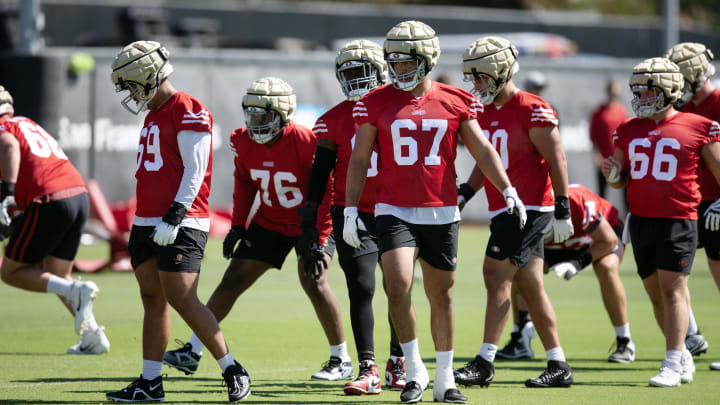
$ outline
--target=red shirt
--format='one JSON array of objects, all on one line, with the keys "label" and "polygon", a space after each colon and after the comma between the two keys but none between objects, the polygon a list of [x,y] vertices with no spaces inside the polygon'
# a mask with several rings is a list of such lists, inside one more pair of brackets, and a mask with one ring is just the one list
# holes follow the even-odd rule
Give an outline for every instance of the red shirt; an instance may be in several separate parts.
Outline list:
[{"label": "red shirt", "polygon": [[633,118],[620,125],[616,130],[617,138],[614,145],[624,152],[623,171],[628,174],[627,196],[630,212],[636,216],[657,218],[698,219],[697,208],[701,198],[697,181],[697,168],[702,159],[701,150],[708,142],[720,140],[720,127],[718,123],[697,115],[680,112],[657,123],[653,120]]},{"label": "red shirt", "polygon": [[592,244],[592,239],[589,235],[598,225],[603,218],[613,227],[619,224],[618,210],[608,201],[594,193],[584,186],[577,184],[569,185],[569,198],[571,210],[571,218],[574,230],[573,235],[565,241],[559,244],[554,243],[551,238],[544,246],[552,249],[575,250],[580,250]]},{"label": "red shirt", "polygon": [[376,142],[379,153],[379,183],[377,191],[377,202],[402,207],[430,207],[457,206],[457,198],[455,162],[458,139],[458,128],[463,121],[477,118],[477,114],[482,112],[482,106],[469,92],[447,85],[432,81],[430,90],[418,99],[409,92],[396,89],[388,84],[368,94],[357,102],[353,110],[353,116],[358,125],[369,123],[378,129]]},{"label": "red shirt", "polygon": [[628,114],[627,110],[623,104],[617,101],[613,101],[609,105],[605,104],[599,106],[591,116],[590,129],[590,140],[602,155],[605,158],[613,155],[614,151],[612,136],[615,130],[626,118]]},{"label": "red shirt", "polygon": [[[291,121],[285,128],[277,140],[270,144],[259,144],[251,139],[245,126],[233,131],[230,138],[231,148],[235,157],[235,181],[232,226],[245,225],[256,193],[260,191],[260,206],[252,220],[263,228],[292,237],[300,235],[300,218],[297,210],[304,205],[310,173],[317,144],[317,139],[311,130]],[[329,212],[330,196],[327,192],[318,214],[318,229],[320,236],[320,243],[324,244],[332,229]]]},{"label": "red shirt", "polygon": [[[550,166],[539,153],[529,137],[529,130],[534,127],[553,127],[558,125],[556,113],[546,101],[536,95],[519,90],[501,108],[491,104],[486,106],[484,114],[478,119],[483,131],[499,154],[511,183],[516,189],[520,198],[528,210],[538,210],[542,207],[554,207],[554,201],[549,173]],[[485,190],[491,212],[507,208],[503,194],[495,188],[489,180],[485,179]]]},{"label": "red shirt", "polygon": [[[685,104],[681,112],[697,114],[720,123],[720,89],[715,89],[701,104],[696,105],[691,101]],[[720,194],[720,186],[715,178],[703,162],[700,166],[698,173],[698,179],[702,200],[716,200]]]},{"label": "red shirt", "polygon": [[[321,116],[316,122],[313,131],[319,140],[325,138],[332,140],[337,146],[337,159],[334,171],[333,200],[336,205],[344,206],[346,187],[348,164],[354,146],[357,125],[351,114],[356,102],[346,100],[340,103]],[[358,207],[361,212],[373,213],[374,209],[377,185],[378,163],[378,152],[373,151],[367,174],[367,178]]]},{"label": "red shirt", "polygon": [[35,122],[25,117],[17,116],[17,117],[0,118],[0,132],[7,132],[14,136],[19,144],[20,154],[20,164],[15,191],[15,199],[19,209],[24,210],[27,205],[37,198],[66,189],[85,186],[82,177],[71,163],[54,138]]},{"label": "red shirt", "polygon": [[[177,140],[178,133],[184,130],[212,134],[213,116],[197,99],[183,92],[176,92],[157,110],[150,110],[146,117],[140,136],[138,149],[136,173],[137,217],[162,217],[174,201],[180,185],[184,171],[184,167]],[[212,148],[211,146],[208,164],[202,185],[185,217],[209,218],[208,199],[210,191],[212,167]]]}]

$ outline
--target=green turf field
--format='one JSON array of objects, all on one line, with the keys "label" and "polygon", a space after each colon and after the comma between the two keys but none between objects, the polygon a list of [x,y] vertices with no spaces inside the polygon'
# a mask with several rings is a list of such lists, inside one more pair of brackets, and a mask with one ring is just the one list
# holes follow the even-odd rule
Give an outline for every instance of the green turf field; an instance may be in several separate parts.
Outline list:
[{"label": "green turf field", "polygon": [[[610,364],[605,361],[615,340],[592,270],[588,269],[568,282],[551,275],[546,276],[546,286],[558,316],[560,337],[567,359],[575,371],[575,385],[570,389],[531,390],[524,387],[523,380],[539,375],[545,365],[544,352],[538,339],[532,341],[538,360],[521,362],[497,362],[495,380],[489,389],[460,388],[472,403],[632,404],[681,403],[703,404],[720,402],[720,372],[707,370],[710,359],[720,360],[720,326],[718,322],[720,296],[708,271],[704,253],[699,251],[690,281],[694,312],[702,332],[710,342],[709,354],[696,358],[697,371],[694,383],[671,389],[648,388],[646,381],[657,373],[664,351],[664,341],[652,315],[651,305],[635,272],[631,251],[627,254],[620,271],[626,288],[632,335],[637,346],[637,360],[630,365]],[[120,389],[141,373],[141,330],[142,310],[133,274],[106,272],[82,276],[97,283],[101,290],[94,307],[97,320],[105,327],[112,346],[109,354],[97,356],[74,356],[63,354],[76,340],[72,319],[55,297],[23,291],[0,285],[0,404],[92,404],[104,402],[107,391]],[[248,370],[252,379],[252,394],[244,403],[287,404],[366,403],[399,403],[399,392],[384,391],[378,396],[344,397],[341,382],[318,382],[308,379],[329,356],[327,343],[312,308],[297,281],[294,256],[290,256],[283,271],[271,271],[237,302],[232,313],[221,325],[233,354]],[[485,296],[481,267],[488,231],[486,227],[462,227],[460,235],[459,265],[454,296],[456,313],[455,366],[459,367],[472,358],[480,347],[484,316]],[[177,370],[164,368],[166,402],[200,404],[227,402],[227,397],[217,364],[207,354],[195,376],[187,377]],[[206,300],[218,282],[227,262],[220,257],[221,240],[210,240],[200,282],[200,298]],[[414,295],[421,352],[432,377],[434,373],[434,352],[429,329],[429,309],[421,285]],[[376,355],[382,374],[389,350],[385,295],[378,286],[376,302]],[[349,321],[347,293],[341,271],[335,262],[331,269],[331,284],[343,308],[347,342],[356,367],[357,363]],[[174,312],[172,337],[186,340],[191,332]],[[104,244],[82,247],[81,257],[102,257],[107,248]],[[432,391],[424,393],[424,402],[432,402]]]}]

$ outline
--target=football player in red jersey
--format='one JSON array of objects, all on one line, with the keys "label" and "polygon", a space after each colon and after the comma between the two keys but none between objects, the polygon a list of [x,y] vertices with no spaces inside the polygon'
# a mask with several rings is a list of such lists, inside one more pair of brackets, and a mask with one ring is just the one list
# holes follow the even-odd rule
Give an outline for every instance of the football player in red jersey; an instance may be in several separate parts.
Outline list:
[{"label": "football player in red jersey", "polygon": [[424,287],[431,307],[431,329],[435,345],[437,366],[433,387],[434,400],[441,402],[465,403],[468,399],[456,388],[452,369],[454,324],[452,294],[457,257],[458,228],[460,217],[454,164],[459,136],[487,178],[499,189],[504,191],[506,205],[504,209],[516,214],[515,226],[524,226],[525,209],[502,167],[501,160],[481,131],[476,118],[483,108],[472,95],[466,91],[430,80],[428,74],[436,64],[440,52],[438,40],[433,29],[419,21],[406,21],[396,25],[388,33],[384,45],[385,58],[392,83],[369,93],[355,104],[353,115],[358,125],[355,146],[349,161],[345,200],[343,236],[348,245],[357,248],[363,244],[358,231],[365,231],[367,227],[358,215],[358,208],[376,143],[379,169],[375,209],[376,229],[390,314],[406,359],[406,385],[400,397],[403,404],[421,401],[423,390],[428,386],[429,376],[419,354],[416,322],[410,294],[415,260],[419,259],[423,272]]},{"label": "football player in red jersey", "polygon": [[[317,140],[311,130],[293,122],[292,118],[296,105],[295,96],[289,84],[279,78],[265,77],[252,83],[243,99],[246,126],[233,131],[230,140],[235,160],[235,182],[232,227],[223,243],[223,256],[232,260],[222,280],[206,304],[220,322],[225,318],[239,296],[249,288],[270,268],[281,269],[285,259],[294,246],[299,259],[298,274],[301,284],[311,301],[330,344],[331,357],[323,369],[313,375],[314,379],[332,380],[351,379],[353,371],[346,345],[338,301],[328,285],[326,270],[334,249],[334,241],[330,238],[331,226],[328,197],[321,208],[320,220],[316,228],[320,250],[319,255],[310,257],[296,245],[300,231],[300,218],[297,212],[304,201]],[[204,345],[194,333],[186,346],[165,354],[165,363],[191,374],[195,372]],[[260,205],[249,226],[245,228],[256,193],[260,193]],[[313,261],[306,266],[318,272],[306,275],[304,271],[306,261]]]},{"label": "football player in red jersey", "polygon": [[[635,360],[635,346],[630,334],[630,327],[627,316],[625,289],[619,277],[619,265],[624,253],[624,245],[622,241],[623,224],[618,215],[618,210],[608,201],[581,185],[575,184],[568,187],[574,234],[562,243],[556,243],[550,239],[546,239],[544,247],[545,271],[552,270],[558,277],[569,280],[588,265],[592,264],[600,285],[603,301],[616,335],[616,349],[608,358],[608,362],[629,363]],[[528,310],[527,305],[522,296],[517,294],[517,289],[513,285],[513,315],[516,320],[510,341],[503,349],[497,352],[497,356],[509,360],[525,358],[534,358],[530,340],[535,335],[533,325],[525,315]]]},{"label": "football player in red jersey", "polygon": [[[66,350],[70,354],[98,354],[108,352],[110,345],[102,326],[98,326],[92,311],[93,301],[99,290],[93,281],[75,281],[71,276],[74,259],[77,253],[83,228],[89,212],[89,200],[83,179],[53,137],[31,119],[14,115],[13,98],[4,87],[0,86],[0,203],[0,241],[10,237],[0,269],[2,281],[11,286],[31,291],[53,293],[59,296],[75,319],[75,332],[81,335],[80,342]],[[12,219],[7,211],[15,207],[23,213]]]},{"label": "football player in red jersey", "polygon": [[149,109],[140,134],[135,175],[137,206],[128,248],[144,308],[144,317],[142,333],[143,351],[142,375],[125,388],[105,394],[109,400],[125,402],[164,401],[161,372],[163,357],[170,333],[169,305],[173,307],[210,350],[220,366],[231,403],[250,395],[250,380],[246,370],[232,357],[214,315],[197,297],[198,278],[210,224],[208,202],[212,165],[212,115],[195,97],[175,89],[167,77],[173,72],[167,49],[154,41],[137,41],[126,46],[117,55],[112,65],[111,79],[118,92],[129,91],[122,105],[134,114]]},{"label": "football player in red jersey", "polygon": [[[712,120],[720,122],[720,90],[715,89],[710,78],[715,72],[715,68],[711,63],[714,54],[701,43],[680,43],[671,48],[665,56],[678,65],[685,81],[682,95],[679,101],[675,103],[675,108],[684,112],[697,114]],[[706,221],[700,220],[698,224],[698,246],[705,248],[709,268],[717,286],[720,291],[720,233],[710,230]],[[698,214],[704,214],[720,195],[720,187],[704,163],[698,172],[701,197],[701,201],[698,207]],[[709,345],[699,330],[691,308],[689,308],[689,327],[685,342],[687,348],[694,355],[698,355],[707,351]],[[720,213],[720,207],[714,206],[713,210]]]},{"label": "football player in red jersey", "polygon": [[[517,220],[506,213],[502,194],[485,178],[485,186],[491,217],[491,235],[488,243],[483,270],[488,295],[483,342],[477,356],[464,367],[456,371],[455,380],[461,384],[486,386],[491,383],[494,375],[494,361],[502,331],[508,319],[511,287],[514,283],[529,305],[530,312],[547,354],[547,367],[538,378],[527,379],[526,387],[569,387],[573,382],[573,373],[565,358],[557,333],[556,316],[543,284],[543,232],[550,233],[555,243],[561,243],[573,234],[573,229],[567,185],[567,165],[558,130],[556,113],[545,100],[517,88],[511,76],[518,71],[517,50],[508,40],[498,37],[484,37],[474,42],[463,54],[462,69],[466,80],[474,84],[473,91],[486,108],[478,121],[486,136],[497,150],[510,179],[515,186],[528,211],[528,222],[522,230],[516,224]],[[477,189],[476,185],[481,177],[476,167],[464,189]]]},{"label": "football player in red jersey", "polygon": [[[692,381],[695,368],[691,353],[683,345],[688,326],[688,296],[687,283],[697,243],[697,207],[701,199],[697,178],[698,167],[703,161],[718,182],[720,179],[720,125],[700,115],[677,112],[672,106],[680,96],[684,83],[679,67],[668,59],[651,57],[634,67],[629,83],[634,96],[632,103],[636,117],[620,125],[616,131],[614,156],[603,161],[602,171],[613,188],[626,187],[631,216],[627,225],[639,274],[653,306],[655,317],[666,340],[666,356],[657,375],[649,380],[650,386],[671,387]],[[713,222],[719,218],[715,213],[709,212],[704,215]]]},{"label": "football player in red jersey", "polygon": [[[333,222],[333,231],[337,247],[340,265],[345,274],[350,302],[350,315],[360,364],[357,380],[345,383],[344,392],[348,395],[377,394],[382,391],[378,368],[375,364],[373,331],[374,323],[372,301],[375,290],[375,268],[379,258],[374,215],[375,196],[377,185],[377,154],[374,150],[366,181],[358,208],[359,214],[369,231],[361,235],[362,245],[356,249],[348,245],[342,238],[345,201],[346,178],[349,159],[354,145],[357,126],[351,113],[358,99],[384,83],[387,69],[382,47],[368,40],[358,40],[347,43],[338,53],[335,60],[336,76],[347,99],[331,109],[318,119],[313,129],[319,140],[308,186],[308,193],[305,206],[298,212],[302,218],[300,244],[309,247],[318,243],[315,227],[318,206],[324,197],[329,179],[332,173],[333,206],[331,210]],[[401,390],[405,387],[404,357],[391,322],[390,358],[386,365],[385,383],[389,389]]]}]

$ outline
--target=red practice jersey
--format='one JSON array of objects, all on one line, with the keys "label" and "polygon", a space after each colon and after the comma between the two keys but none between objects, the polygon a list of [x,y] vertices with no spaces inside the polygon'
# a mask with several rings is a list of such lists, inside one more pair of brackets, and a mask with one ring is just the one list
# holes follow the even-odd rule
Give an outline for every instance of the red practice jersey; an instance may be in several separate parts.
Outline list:
[{"label": "red practice jersey", "polygon": [[[321,116],[316,122],[313,131],[319,140],[325,138],[332,140],[337,146],[337,159],[334,171],[333,198],[333,203],[344,207],[348,165],[351,153],[354,147],[357,125],[351,114],[356,102],[346,100],[340,103]],[[374,212],[377,185],[378,165],[377,151],[373,151],[367,174],[367,178],[358,207],[360,211],[370,213]]]},{"label": "red practice jersey", "polygon": [[628,112],[624,105],[617,100],[608,105],[603,104],[592,114],[590,125],[590,137],[591,141],[605,159],[606,158],[613,155],[614,147],[612,140],[612,136],[616,128],[620,124],[627,118]]},{"label": "red practice jersey", "polygon": [[628,174],[627,195],[630,212],[641,217],[661,218],[698,219],[697,208],[701,198],[697,181],[697,169],[702,159],[701,150],[708,142],[720,140],[720,127],[718,123],[697,115],[680,112],[657,123],[653,120],[633,118],[620,125],[616,131],[615,146],[624,152],[623,171]]},{"label": "red practice jersey", "polygon": [[[232,132],[230,140],[232,150],[235,157],[235,182],[232,226],[245,225],[256,193],[260,191],[260,206],[252,220],[263,228],[293,237],[300,235],[300,218],[297,210],[303,206],[309,181],[309,177],[317,144],[317,139],[311,130],[291,121],[284,129],[279,138],[270,144],[259,144],[251,139],[245,126]],[[319,243],[324,244],[332,229],[329,207],[331,197],[327,192],[318,212],[317,226],[320,236]]]},{"label": "red practice jersey", "polygon": [[30,119],[21,116],[0,119],[0,132],[7,132],[14,136],[19,144],[20,154],[20,164],[15,191],[15,199],[19,209],[22,210],[35,199],[59,191],[75,187],[84,187],[84,182],[81,176],[69,160],[55,139],[40,126]]},{"label": "red practice jersey", "polygon": [[417,98],[410,92],[396,89],[389,84],[370,93],[357,102],[353,110],[353,116],[358,125],[369,123],[377,128],[376,142],[379,153],[379,182],[377,192],[377,202],[402,207],[437,207],[457,205],[457,196],[455,162],[458,139],[458,128],[463,121],[477,118],[478,113],[482,113],[482,106],[469,92],[438,82],[431,82],[431,89],[421,97]]},{"label": "red practice jersey", "polygon": [[[697,114],[720,123],[720,89],[716,89],[700,104],[696,106],[691,100],[683,107],[682,112]],[[703,162],[700,166],[698,174],[698,182],[700,187],[701,197],[702,200],[716,200],[720,194],[720,187],[715,178]]]},{"label": "red practice jersey", "polygon": [[565,241],[559,244],[555,243],[551,240],[545,243],[545,247],[553,249],[574,250],[580,250],[592,244],[592,239],[589,235],[592,231],[596,229],[600,220],[604,219],[613,227],[619,224],[618,210],[608,201],[594,193],[584,186],[576,184],[568,186],[571,212],[571,218],[574,230],[573,235]]},{"label": "red practice jersey", "polygon": [[[519,90],[506,103],[499,107],[492,104],[485,106],[485,112],[478,120],[486,135],[499,154],[510,181],[528,210],[538,210],[542,207],[554,207],[554,201],[549,173],[550,166],[539,153],[530,139],[529,130],[533,127],[553,127],[558,125],[557,114],[548,103],[538,96]],[[484,182],[489,205],[489,211],[494,212],[506,208],[506,203],[501,191],[497,190],[487,177]]]},{"label": "red practice jersey", "polygon": [[[184,171],[184,167],[177,140],[178,133],[185,130],[212,134],[213,118],[207,108],[196,99],[188,94],[176,91],[158,110],[150,110],[146,117],[141,131],[138,149],[136,174],[137,217],[162,217],[174,201],[180,185]],[[208,164],[202,185],[185,217],[209,218],[208,197],[210,192],[212,165],[212,148],[211,146]]]}]

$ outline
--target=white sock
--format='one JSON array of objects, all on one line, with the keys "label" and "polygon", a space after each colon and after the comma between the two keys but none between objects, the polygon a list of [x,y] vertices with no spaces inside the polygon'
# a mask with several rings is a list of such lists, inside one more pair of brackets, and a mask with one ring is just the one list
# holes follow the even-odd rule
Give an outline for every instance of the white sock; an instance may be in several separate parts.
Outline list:
[{"label": "white sock", "polygon": [[625,337],[629,338],[631,337],[629,323],[619,326],[614,326],[615,333],[617,337],[621,337],[621,338]]},{"label": "white sock", "polygon": [[688,308],[688,322],[689,320],[687,335],[688,336],[697,334],[699,330],[696,322],[694,316],[692,309],[689,305]]},{"label": "white sock", "polygon": [[665,360],[669,362],[673,363],[673,365],[681,365],[682,354],[682,350],[669,350],[666,352],[666,356]]},{"label": "white sock", "polygon": [[193,333],[190,338],[189,342],[191,346],[191,351],[196,354],[201,356],[203,352],[204,345],[200,339],[199,339],[195,333]]},{"label": "white sock", "polygon": [[552,360],[557,361],[565,362],[566,361],[563,350],[560,346],[553,348],[546,351],[547,360],[550,361]]},{"label": "white sock", "polygon": [[142,377],[147,380],[152,380],[156,378],[161,375],[162,365],[162,361],[143,360]]},{"label": "white sock", "polygon": [[480,351],[478,353],[479,356],[488,361],[492,363],[494,362],[494,360],[497,350],[498,346],[488,343],[484,342],[481,347]]},{"label": "white sock", "polygon": [[434,383],[434,387],[440,387],[444,392],[452,388],[456,388],[454,378],[452,365],[453,359],[453,351],[436,351],[436,373]]},{"label": "white sock", "polygon": [[347,342],[343,342],[338,345],[330,345],[330,356],[340,358],[344,362],[350,362],[351,359],[347,350]]},{"label": "white sock", "polygon": [[411,381],[422,382],[417,379],[423,379],[421,374],[424,367],[419,351],[418,339],[417,338],[405,343],[399,343],[402,349],[405,357],[406,373],[407,381]]},{"label": "white sock", "polygon": [[46,290],[48,293],[52,293],[57,294],[66,298],[69,296],[71,291],[73,282],[57,276],[51,275],[47,283]]},{"label": "white sock", "polygon": [[223,373],[224,373],[227,368],[227,367],[231,366],[235,364],[234,358],[230,352],[228,352],[225,356],[217,360],[217,362],[219,365]]}]

